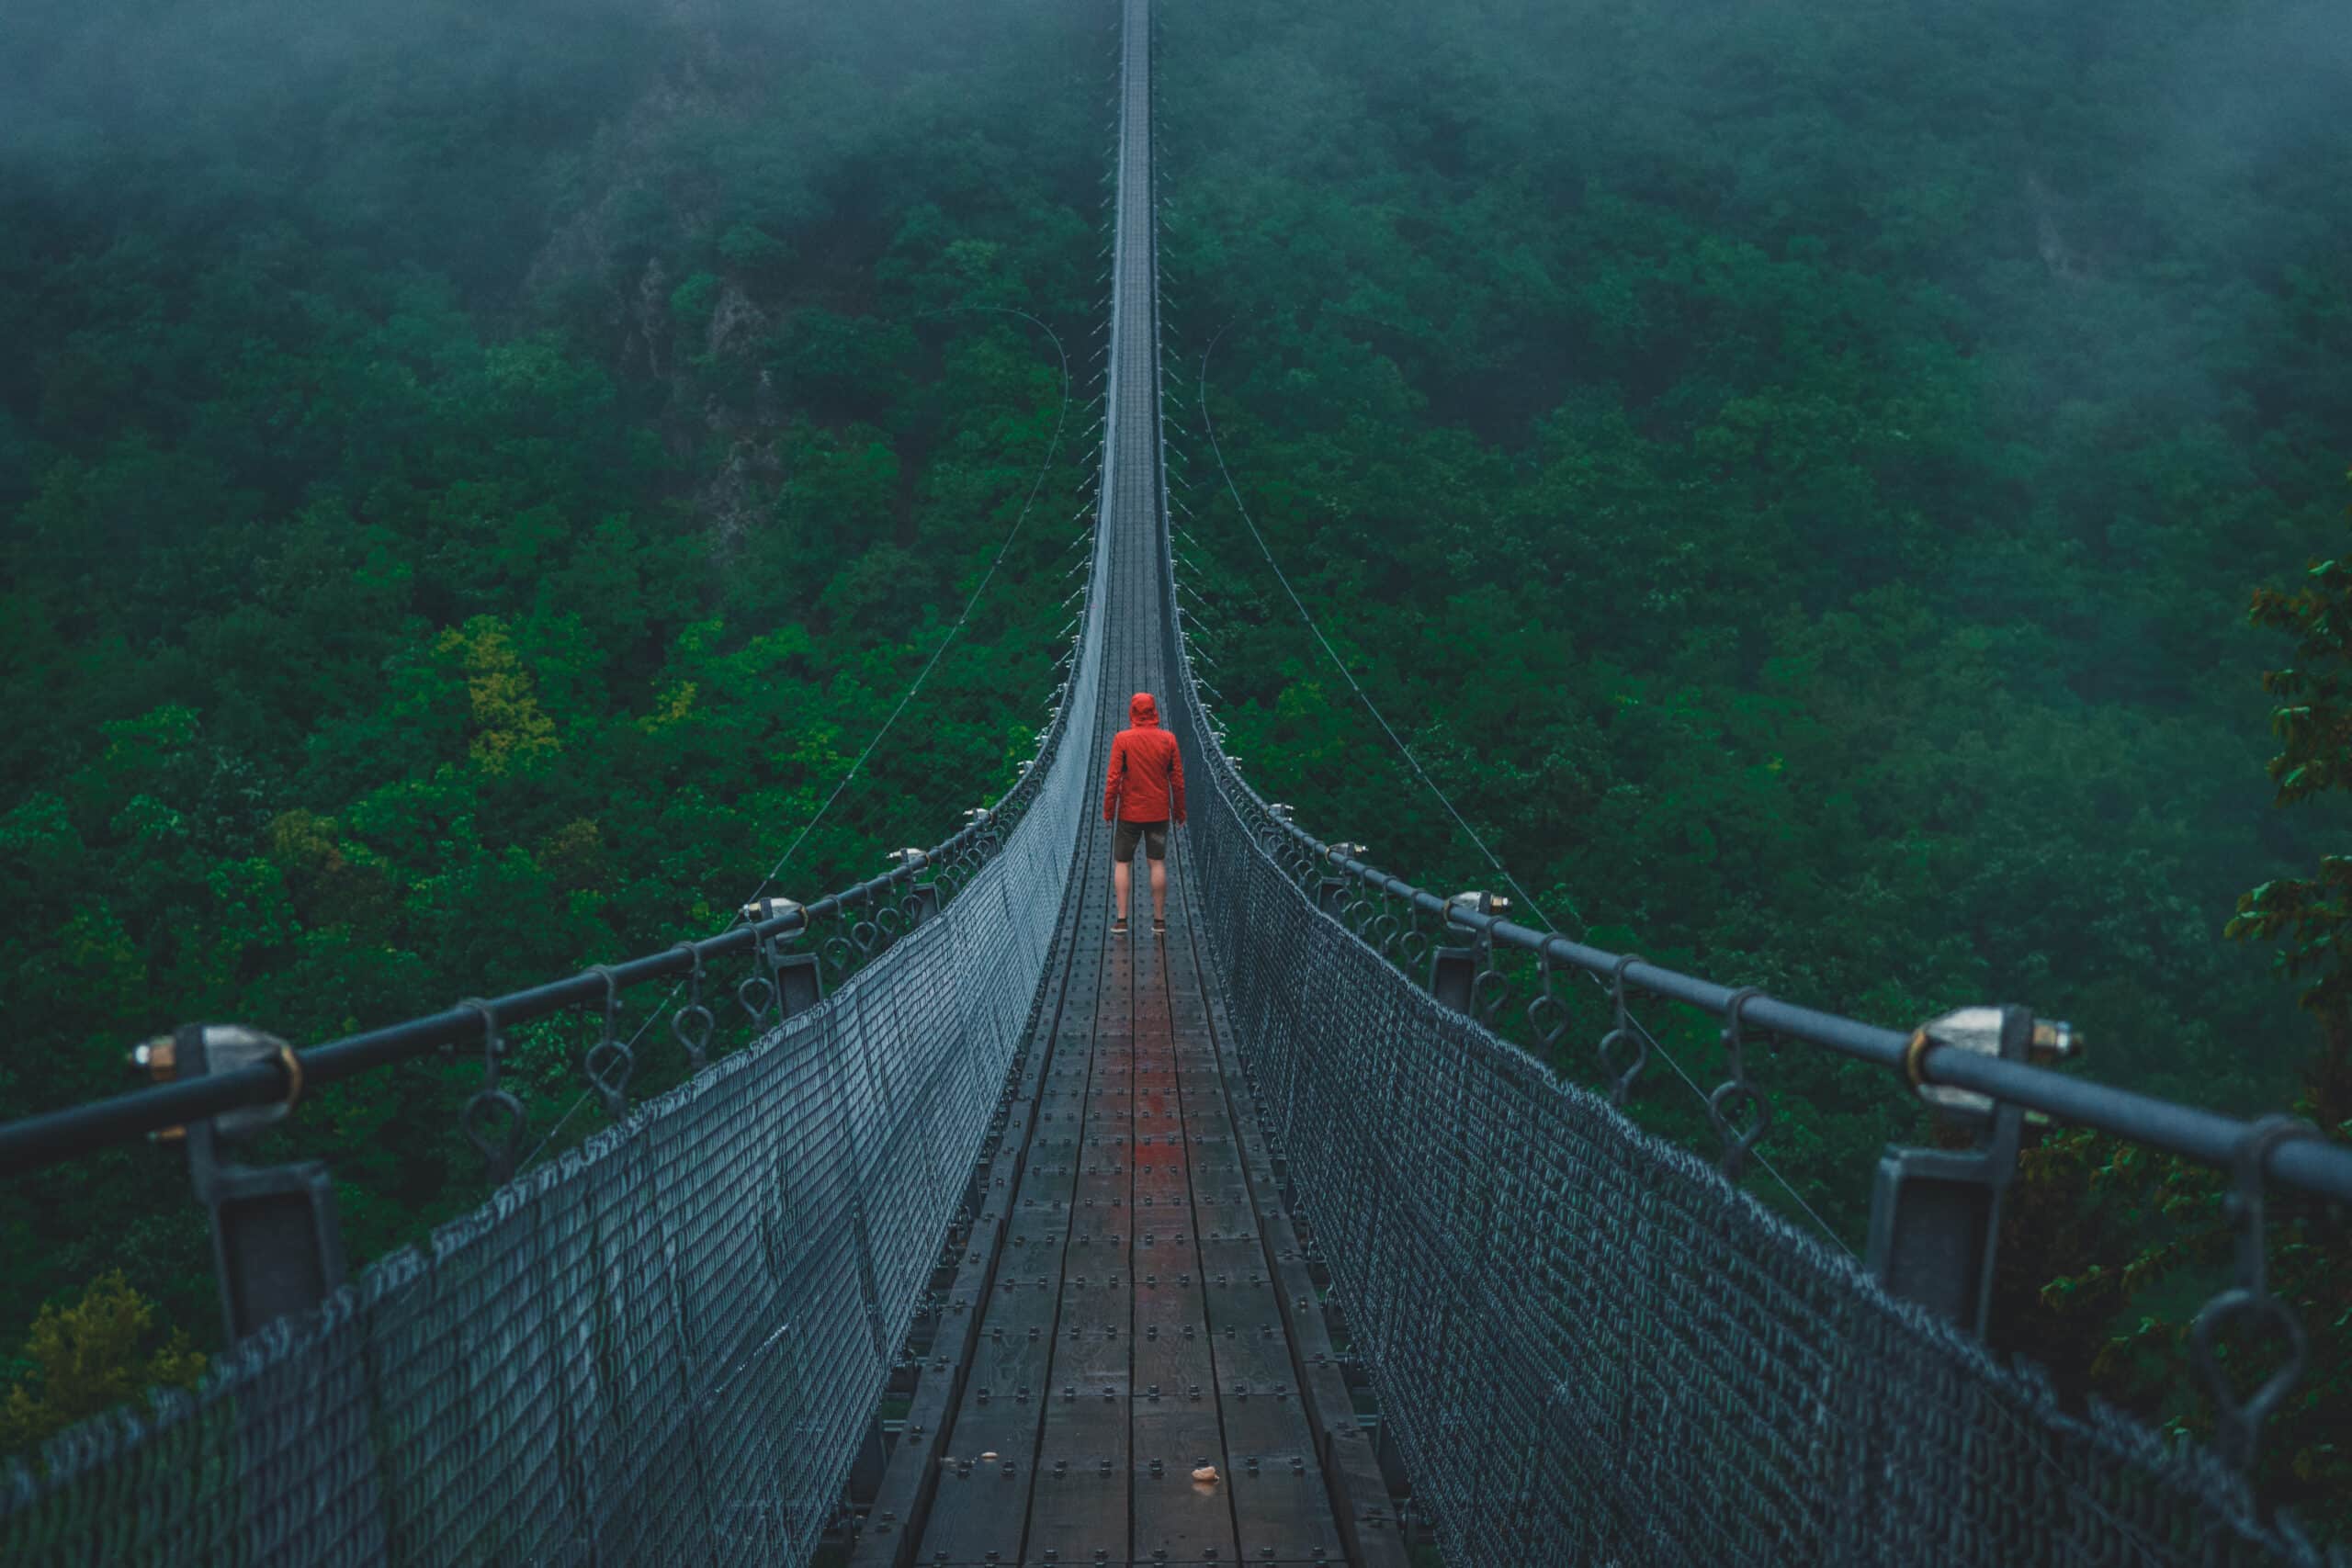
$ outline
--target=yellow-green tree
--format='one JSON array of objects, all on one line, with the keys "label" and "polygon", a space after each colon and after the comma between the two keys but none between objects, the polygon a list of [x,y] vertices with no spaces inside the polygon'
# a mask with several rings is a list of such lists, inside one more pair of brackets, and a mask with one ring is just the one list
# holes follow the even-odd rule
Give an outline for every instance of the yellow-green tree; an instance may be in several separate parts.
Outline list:
[{"label": "yellow-green tree", "polygon": [[489,774],[498,775],[561,750],[554,724],[538,705],[531,673],[514,647],[506,626],[496,616],[476,615],[462,627],[445,630],[435,642],[435,652],[456,663],[464,672],[471,712],[470,754]]},{"label": "yellow-green tree", "polygon": [[31,1371],[8,1392],[0,1412],[0,1452],[21,1452],[67,1427],[126,1403],[157,1386],[191,1387],[205,1371],[205,1357],[191,1348],[185,1331],[158,1325],[156,1307],[130,1287],[122,1271],[114,1269],[94,1280],[73,1305],[48,1304],[36,1318],[21,1356]]}]

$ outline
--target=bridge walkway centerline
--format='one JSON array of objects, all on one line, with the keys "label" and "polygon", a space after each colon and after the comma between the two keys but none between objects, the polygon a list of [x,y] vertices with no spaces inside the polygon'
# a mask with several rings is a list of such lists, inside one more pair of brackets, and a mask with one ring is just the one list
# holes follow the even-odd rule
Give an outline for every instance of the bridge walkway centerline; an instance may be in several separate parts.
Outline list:
[{"label": "bridge walkway centerline", "polygon": [[[927,1370],[936,1385],[921,1387],[854,1561],[859,1565],[1255,1563],[1402,1565],[1402,1544],[1378,1532],[1387,1497],[1325,1337],[1293,1222],[1278,1213],[1267,1150],[1216,1012],[1180,831],[1172,836],[1168,932],[1154,936],[1147,864],[1134,867],[1131,931],[1111,931],[1112,838],[1090,791],[1072,843],[1074,874],[1049,961],[1048,998],[1033,1030]],[[1148,0],[1125,0],[1106,445],[1095,582],[1102,672],[1094,711],[1069,715],[1086,729],[1093,791],[1132,692],[1152,691],[1170,705],[1159,401],[1156,221],[1152,197],[1150,11]],[[1326,1472],[1331,1457],[1354,1488],[1339,1503]],[[1295,1324],[1318,1347],[1311,1366]]]}]

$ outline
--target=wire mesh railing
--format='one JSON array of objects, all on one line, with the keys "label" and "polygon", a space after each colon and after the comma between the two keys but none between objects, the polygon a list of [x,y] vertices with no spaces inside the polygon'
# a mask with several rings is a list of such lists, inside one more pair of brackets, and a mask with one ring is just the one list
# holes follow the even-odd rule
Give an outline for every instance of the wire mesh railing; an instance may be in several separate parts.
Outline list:
[{"label": "wire mesh railing", "polygon": [[[1734,1184],[1770,1133],[1769,1103],[1748,1069],[1764,1035],[1887,1067],[1922,1095],[2010,1129],[2027,1108],[2232,1169],[2240,1190],[2241,1267],[2202,1319],[2293,1323],[2261,1279],[2264,1187],[2352,1201],[2352,1152],[2280,1117],[2248,1122],[2089,1083],[2024,1059],[2066,1037],[2019,1010],[1978,1009],[1908,1032],[1876,1028],[1514,923],[1487,898],[1439,896],[1372,865],[1358,846],[1323,843],[1261,797],[1225,754],[1192,639],[1199,607],[1176,581],[1178,520],[1164,513],[1171,714],[1196,778],[1189,863],[1210,916],[1204,923],[1263,1125],[1280,1152],[1386,1429],[1450,1562],[1485,1565],[1566,1563],[2320,1563],[2294,1521],[2260,1505],[2244,1470],[2282,1383],[2240,1391],[2207,1350],[2198,1356],[2220,1406],[2221,1452],[2171,1441],[2111,1409],[2073,1414],[2033,1370],[2002,1365],[1954,1318],[1902,1299],[1837,1239],[1787,1224]],[[1703,1099],[1712,1161],[1643,1132],[1619,1108],[1662,1045],[1628,1005],[1643,994],[1719,1016],[1726,1078]],[[1498,1032],[1510,997],[1532,1043],[1553,1046],[1596,1010],[1560,984],[1577,974],[1597,982],[1608,1094],[1581,1089]]]},{"label": "wire mesh railing", "polygon": [[[722,935],[300,1052],[283,1046],[213,1073],[0,1129],[0,1168],[20,1169],[104,1141],[279,1108],[311,1087],[450,1047],[481,1051],[486,1076],[463,1121],[499,1186],[489,1204],[368,1268],[314,1311],[277,1317],[223,1353],[194,1392],[170,1390],[71,1429],[0,1472],[0,1560],[14,1564],[634,1562],[806,1563],[842,1505],[843,1482],[916,1312],[1029,1024],[1070,876],[1069,847],[1091,785],[1089,748],[1068,738],[1098,704],[1104,620],[1094,593],[1103,542],[1099,525],[1054,716],[1012,789],[956,833],[873,880],[811,904],[767,903]],[[520,1113],[499,1080],[506,1030],[584,1006],[603,1018],[581,1066],[615,1123],[532,1168],[514,1140]],[[628,987],[673,979],[671,1032],[696,1072],[670,1091],[632,1104],[638,1040],[617,1025]],[[747,1048],[716,1055],[722,1018],[756,1036]]]}]

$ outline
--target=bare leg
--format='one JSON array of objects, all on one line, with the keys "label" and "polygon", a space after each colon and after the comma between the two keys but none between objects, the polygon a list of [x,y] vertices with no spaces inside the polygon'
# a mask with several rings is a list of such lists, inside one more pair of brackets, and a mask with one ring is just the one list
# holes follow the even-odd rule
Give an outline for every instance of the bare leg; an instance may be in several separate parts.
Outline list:
[{"label": "bare leg", "polygon": [[1115,908],[1118,919],[1125,921],[1128,913],[1131,868],[1126,863],[1118,863],[1114,865],[1114,884]]},{"label": "bare leg", "polygon": [[1149,863],[1149,882],[1156,919],[1164,923],[1167,888],[1167,875],[1165,861],[1154,860]]}]

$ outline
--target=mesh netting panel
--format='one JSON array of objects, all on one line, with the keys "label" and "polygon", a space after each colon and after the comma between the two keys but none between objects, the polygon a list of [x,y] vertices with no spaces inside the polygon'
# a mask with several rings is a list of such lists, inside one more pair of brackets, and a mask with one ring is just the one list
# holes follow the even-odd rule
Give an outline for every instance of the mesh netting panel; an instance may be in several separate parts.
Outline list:
[{"label": "mesh netting panel", "polygon": [[[123,1410],[62,1435],[0,1486],[0,1560],[11,1564],[193,1564],[807,1562],[829,1516],[969,1176],[1036,992],[1070,871],[1069,848],[1091,781],[1087,747],[1057,745],[1002,848],[944,906],[825,1000],[437,1233],[429,1247],[380,1260],[315,1315],[279,1322],[220,1358],[198,1393],[158,1394],[154,1414]],[[1069,711],[1091,714],[1100,682],[1102,617],[1090,612]]]},{"label": "mesh netting panel", "polygon": [[1642,1133],[1610,1106],[1435,1000],[1306,897],[1268,853],[1264,809],[1212,762],[1193,812],[1192,867],[1204,885],[1209,934],[1269,1134],[1281,1145],[1418,1495],[1431,1506],[1448,1561],[1472,1568],[1592,1563],[2315,1564],[2321,1560],[2290,1525],[2263,1520],[2236,1475],[2201,1448],[2175,1446],[2115,1413],[2070,1417],[2040,1378],[1996,1365],[1978,1342],[1883,1292],[1850,1261],[1792,1229],[1693,1156]]}]

